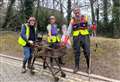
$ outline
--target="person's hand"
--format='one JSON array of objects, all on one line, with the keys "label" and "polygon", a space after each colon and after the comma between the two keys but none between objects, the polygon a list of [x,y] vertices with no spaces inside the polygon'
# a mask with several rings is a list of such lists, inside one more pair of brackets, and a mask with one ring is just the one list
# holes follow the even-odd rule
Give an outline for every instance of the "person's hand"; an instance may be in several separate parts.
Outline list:
[{"label": "person's hand", "polygon": [[51,36],[50,36],[50,40],[51,42],[53,37]]},{"label": "person's hand", "polygon": [[35,43],[31,40],[29,40],[28,43],[32,44]]}]

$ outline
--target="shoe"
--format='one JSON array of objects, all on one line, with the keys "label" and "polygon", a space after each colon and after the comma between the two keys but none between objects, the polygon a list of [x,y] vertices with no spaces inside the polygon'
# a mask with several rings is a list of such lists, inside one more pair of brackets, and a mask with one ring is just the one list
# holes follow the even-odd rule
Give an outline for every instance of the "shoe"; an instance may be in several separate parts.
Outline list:
[{"label": "shoe", "polygon": [[29,65],[26,67],[29,69],[31,69],[31,66]]},{"label": "shoe", "polygon": [[27,63],[23,62],[22,70],[21,73],[26,73],[27,69],[26,71],[26,64]]},{"label": "shoe", "polygon": [[77,73],[79,71],[79,67],[75,67],[73,71],[73,73]]},{"label": "shoe", "polygon": [[29,64],[27,67],[29,69],[35,70],[33,69],[35,69],[33,65],[32,68]]},{"label": "shoe", "polygon": [[24,68],[23,67],[21,73],[26,73],[27,70]]},{"label": "shoe", "polygon": [[92,72],[88,67],[86,70],[86,73],[90,74]]}]

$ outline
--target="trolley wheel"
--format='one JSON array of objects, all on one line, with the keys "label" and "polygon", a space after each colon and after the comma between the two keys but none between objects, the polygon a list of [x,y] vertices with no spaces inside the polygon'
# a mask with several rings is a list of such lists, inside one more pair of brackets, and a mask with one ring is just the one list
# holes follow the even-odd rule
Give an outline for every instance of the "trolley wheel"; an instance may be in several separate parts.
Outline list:
[{"label": "trolley wheel", "polygon": [[55,82],[58,82],[59,80],[58,76],[57,78],[56,76],[54,79]]},{"label": "trolley wheel", "polygon": [[63,72],[61,72],[61,77],[65,78],[66,76],[67,75]]}]

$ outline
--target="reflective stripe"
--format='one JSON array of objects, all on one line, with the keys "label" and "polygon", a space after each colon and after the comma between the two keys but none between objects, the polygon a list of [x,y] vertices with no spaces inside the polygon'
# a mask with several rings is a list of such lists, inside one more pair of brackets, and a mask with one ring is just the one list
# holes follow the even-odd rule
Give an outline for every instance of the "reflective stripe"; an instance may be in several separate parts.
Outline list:
[{"label": "reflective stripe", "polygon": [[[18,43],[22,46],[25,46],[27,42],[20,36],[18,39]],[[25,23],[26,33],[27,41],[29,38],[30,30],[28,25],[26,24]]]},{"label": "reflective stripe", "polygon": [[88,35],[89,33],[88,29],[84,29],[86,30],[79,30],[80,34],[83,35]]},{"label": "reflective stripe", "polygon": [[58,36],[52,36],[51,40],[49,36],[48,38],[48,42],[50,43],[53,42],[51,43],[60,42],[60,37]]},{"label": "reflective stripe", "polygon": [[[72,34],[73,32],[73,36],[85,35],[89,35],[89,32],[87,27],[85,25],[84,29],[79,29],[73,30]],[[73,19],[71,20],[73,25],[78,23]],[[85,24],[88,20],[88,16],[85,16],[85,22],[84,20]],[[81,20],[81,19],[80,18],[80,20]]]},{"label": "reflective stripe", "polygon": [[78,29],[77,31],[73,31],[73,36],[78,36],[80,32],[79,31]]},{"label": "reflective stripe", "polygon": [[73,31],[73,36],[78,36],[79,34],[82,35],[88,35],[89,33],[88,29],[83,29],[85,30],[81,30]]},{"label": "reflective stripe", "polygon": [[30,30],[28,25],[26,23],[25,25],[26,29],[26,33],[27,41],[29,38]]}]

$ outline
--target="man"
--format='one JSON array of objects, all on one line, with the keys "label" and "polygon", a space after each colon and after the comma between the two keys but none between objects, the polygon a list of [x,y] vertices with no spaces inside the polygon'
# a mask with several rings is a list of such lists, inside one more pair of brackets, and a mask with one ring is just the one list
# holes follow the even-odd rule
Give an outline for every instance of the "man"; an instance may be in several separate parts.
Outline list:
[{"label": "man", "polygon": [[[60,41],[61,41],[59,36],[58,35],[58,30],[56,22],[56,20],[55,16],[50,16],[49,19],[50,25],[49,23],[47,27],[48,35],[48,43],[51,45],[49,46],[55,49],[60,47]],[[58,59],[60,64],[64,64],[62,61],[61,57],[59,58]],[[53,58],[50,58],[50,62],[53,67]]]},{"label": "man", "polygon": [[31,44],[33,44],[33,43],[36,39],[37,34],[36,36],[36,30],[35,25],[36,27],[36,21],[35,17],[30,17],[27,22],[27,23],[22,25],[22,27],[19,39],[18,38],[18,42],[22,47],[23,45],[24,55],[23,64],[22,69],[22,73],[25,73],[26,71],[26,63],[28,63],[27,68],[29,68],[30,70],[32,55],[32,51]]},{"label": "man", "polygon": [[80,55],[81,51],[80,53],[80,47],[81,45],[84,51],[84,55],[86,59],[87,65],[88,69],[89,68],[89,64],[90,50],[90,42],[89,33],[87,25],[87,17],[86,17],[82,15],[81,17],[80,13],[80,9],[77,7],[75,8],[74,8],[73,12],[75,16],[72,18],[69,25],[67,34],[69,34],[65,37],[68,37],[72,31],[73,40],[73,44],[75,57],[75,67],[73,72],[76,73],[79,69]]}]

